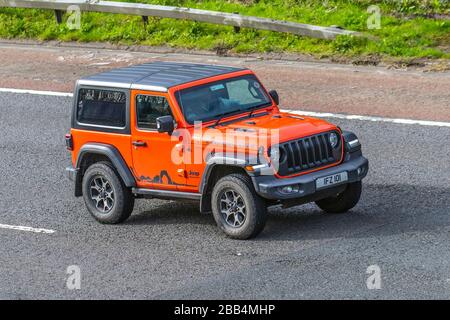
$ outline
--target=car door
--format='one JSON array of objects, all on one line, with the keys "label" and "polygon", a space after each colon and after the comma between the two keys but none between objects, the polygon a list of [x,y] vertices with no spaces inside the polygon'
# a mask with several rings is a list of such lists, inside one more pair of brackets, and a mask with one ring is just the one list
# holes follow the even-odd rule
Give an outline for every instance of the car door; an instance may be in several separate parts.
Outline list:
[{"label": "car door", "polygon": [[156,125],[156,118],[173,114],[167,97],[160,93],[155,93],[139,91],[132,91],[132,124],[131,128],[132,140],[133,171],[138,180],[138,186],[149,188],[171,190],[176,190],[180,186],[185,185],[186,181],[183,163],[177,163],[172,160],[172,150],[178,147],[180,142],[167,133],[158,133]]}]

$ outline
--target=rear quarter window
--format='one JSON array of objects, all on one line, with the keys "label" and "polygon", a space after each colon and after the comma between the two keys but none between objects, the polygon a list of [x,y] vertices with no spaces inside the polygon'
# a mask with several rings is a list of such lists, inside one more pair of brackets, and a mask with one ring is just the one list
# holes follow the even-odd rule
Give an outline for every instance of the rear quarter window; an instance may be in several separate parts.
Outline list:
[{"label": "rear quarter window", "polygon": [[77,105],[77,121],[81,124],[95,125],[122,128],[126,127],[126,94],[121,91],[83,88],[79,90]]}]

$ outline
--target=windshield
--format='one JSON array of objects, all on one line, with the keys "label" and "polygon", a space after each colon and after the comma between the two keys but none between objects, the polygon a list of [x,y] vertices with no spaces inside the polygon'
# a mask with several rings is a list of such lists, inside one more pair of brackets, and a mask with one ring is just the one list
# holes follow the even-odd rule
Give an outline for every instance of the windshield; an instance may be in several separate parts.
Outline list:
[{"label": "windshield", "polygon": [[192,124],[196,121],[206,121],[216,119],[229,114],[237,113],[262,107],[270,106],[272,102],[254,75],[247,75],[218,81],[178,91],[176,97],[178,102],[188,123]]}]

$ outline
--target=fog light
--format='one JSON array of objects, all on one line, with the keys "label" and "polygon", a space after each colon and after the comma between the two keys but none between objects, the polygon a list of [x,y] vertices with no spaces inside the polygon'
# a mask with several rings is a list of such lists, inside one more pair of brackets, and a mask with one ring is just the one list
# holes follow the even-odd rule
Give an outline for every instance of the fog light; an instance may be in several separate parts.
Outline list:
[{"label": "fog light", "polygon": [[357,169],[357,173],[359,177],[361,175],[364,174],[365,170],[365,168],[364,167],[361,167]]},{"label": "fog light", "polygon": [[299,190],[299,186],[297,185],[290,185],[288,186],[280,187],[279,190],[282,193],[286,194],[297,193]]}]

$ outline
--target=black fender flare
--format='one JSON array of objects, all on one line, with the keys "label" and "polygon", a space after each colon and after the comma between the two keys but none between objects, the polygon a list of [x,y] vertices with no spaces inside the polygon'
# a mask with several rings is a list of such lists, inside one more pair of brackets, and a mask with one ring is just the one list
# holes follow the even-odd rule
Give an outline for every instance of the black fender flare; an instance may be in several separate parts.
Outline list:
[{"label": "black fender flare", "polygon": [[205,169],[202,175],[201,182],[199,188],[199,192],[203,194],[206,189],[212,170],[216,165],[224,165],[234,167],[244,168],[250,164],[257,164],[257,158],[249,160],[245,158],[245,154],[241,156],[233,154],[232,155],[223,153],[218,153],[210,156],[207,160]]},{"label": "black fender flare", "polygon": [[[361,150],[361,144],[356,134],[350,131],[342,131],[342,134],[344,142],[344,150],[346,153],[351,152],[356,152]],[[351,142],[354,144],[350,145],[350,143]]]},{"label": "black fender flare", "polygon": [[200,212],[209,212],[210,203],[208,203],[210,199],[207,193],[207,190],[209,183],[210,178],[214,168],[218,165],[225,165],[231,167],[243,168],[253,162],[244,157],[240,157],[234,154],[233,155],[225,154],[216,154],[210,156],[207,160],[206,166],[202,175],[201,182],[200,181],[199,191],[201,195],[200,204]]},{"label": "black fender flare", "polygon": [[[84,158],[86,156],[90,154],[95,154],[102,155],[108,158],[111,162],[114,167],[117,171],[122,180],[127,187],[136,187],[136,181],[131,171],[128,167],[126,163],[118,149],[111,145],[99,143],[85,143],[80,149],[77,157],[76,164],[76,168],[79,169]],[[75,180],[75,188],[77,196],[81,196],[81,184],[82,178],[80,170],[77,171],[77,176]]]}]

